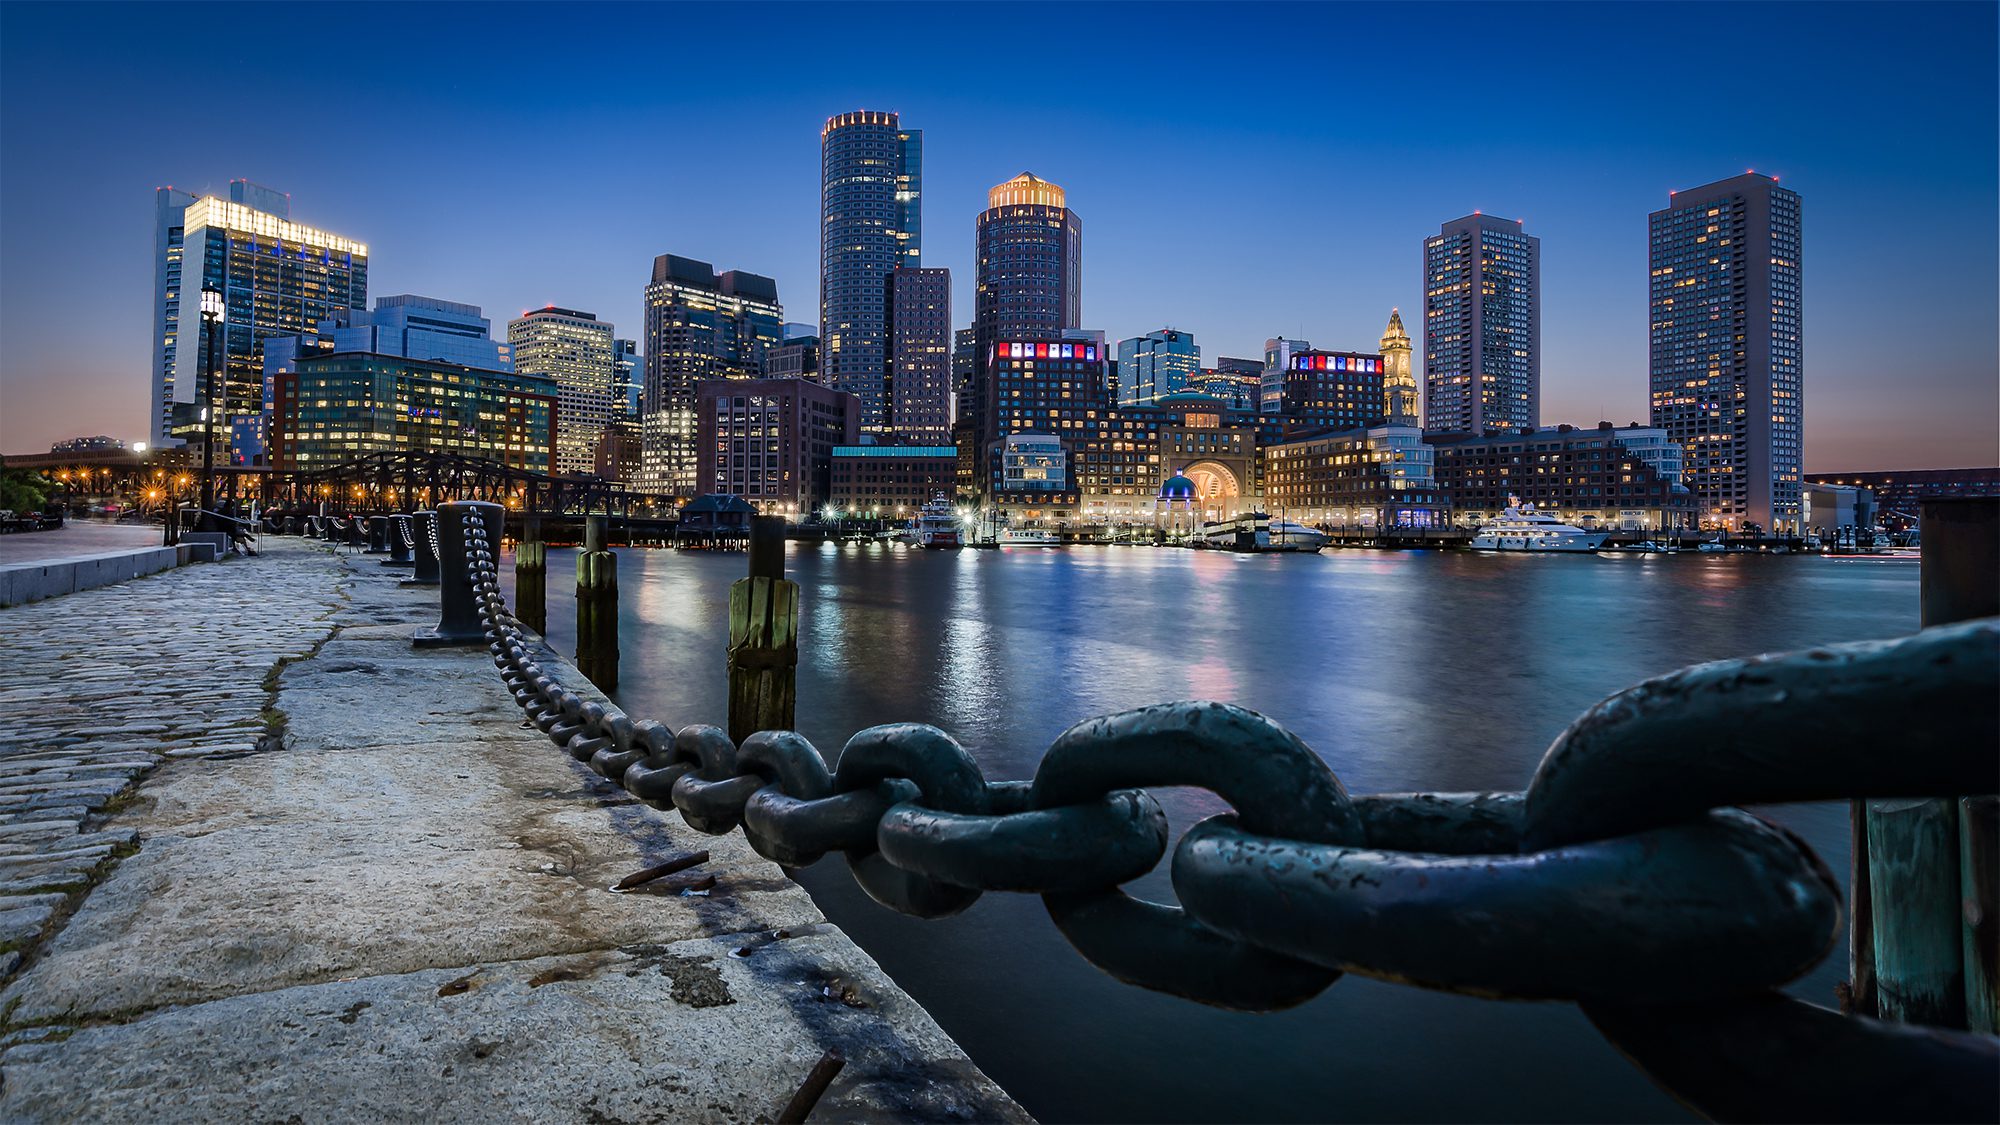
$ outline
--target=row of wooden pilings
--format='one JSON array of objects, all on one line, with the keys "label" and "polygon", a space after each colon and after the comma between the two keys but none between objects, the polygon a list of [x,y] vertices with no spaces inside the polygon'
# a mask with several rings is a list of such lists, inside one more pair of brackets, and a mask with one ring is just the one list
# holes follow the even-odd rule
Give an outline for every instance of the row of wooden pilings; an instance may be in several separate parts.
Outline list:
[{"label": "row of wooden pilings", "polygon": [[[1853,802],[1849,1008],[1856,1013],[1909,1023],[1995,1033],[2000,1019],[2000,912],[1994,901],[2000,874],[2000,796]],[[785,528],[782,518],[759,516],[752,520],[748,576],[732,584],[729,603],[728,734],[738,743],[758,731],[795,728],[799,586],[784,578]],[[1922,514],[1921,626],[1932,626],[2000,614],[2000,498],[1924,502]],[[578,669],[607,694],[618,686],[617,557],[607,549],[607,517],[589,516],[577,565]],[[546,549],[537,519],[530,516],[516,549],[515,615],[536,632],[546,632]],[[1905,752],[1902,746],[1883,746],[1883,754]]]},{"label": "row of wooden pilings", "polygon": [[[789,730],[795,726],[798,585],[784,578],[785,528],[783,517],[753,517],[749,542],[749,576],[734,583],[730,591],[728,664],[729,736],[739,743],[757,730]],[[577,669],[606,694],[616,690],[619,664],[617,558],[608,548],[608,517],[593,514],[585,519],[583,546],[576,559]],[[538,517],[524,516],[522,536],[515,546],[515,616],[538,633],[546,633],[547,544],[543,541]]]},{"label": "row of wooden pilings", "polygon": [[[1856,1013],[1903,1022],[1995,1034],[2000,1026],[2000,909],[1996,909],[1996,889],[2000,883],[2000,796],[1854,801],[1852,808],[1852,842],[1849,1007]],[[2000,497],[1923,501],[1921,512],[1920,624],[1926,627],[2000,615]],[[1921,748],[1884,745],[1881,754],[1921,752]]]}]

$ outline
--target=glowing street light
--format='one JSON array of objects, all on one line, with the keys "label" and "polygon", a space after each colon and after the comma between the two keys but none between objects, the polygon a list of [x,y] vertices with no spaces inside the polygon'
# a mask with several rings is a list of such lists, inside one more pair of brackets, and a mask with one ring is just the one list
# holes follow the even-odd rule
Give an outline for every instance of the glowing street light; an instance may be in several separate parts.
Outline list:
[{"label": "glowing street light", "polygon": [[203,382],[204,408],[202,414],[204,433],[200,504],[202,514],[197,517],[197,525],[205,527],[214,504],[213,478],[212,474],[216,416],[219,412],[216,402],[215,385],[218,379],[217,347],[220,337],[220,326],[226,316],[222,291],[205,283],[200,294],[200,314],[204,325],[207,345],[205,352],[206,377]]}]

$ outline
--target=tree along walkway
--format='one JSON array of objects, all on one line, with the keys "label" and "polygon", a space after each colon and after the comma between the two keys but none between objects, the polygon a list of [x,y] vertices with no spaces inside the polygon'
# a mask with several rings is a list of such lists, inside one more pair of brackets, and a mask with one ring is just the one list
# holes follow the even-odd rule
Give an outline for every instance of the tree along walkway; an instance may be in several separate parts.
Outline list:
[{"label": "tree along walkway", "polygon": [[[437,590],[405,587],[371,555],[337,559],[321,546],[268,538],[265,557],[195,568],[0,613],[0,652],[50,669],[37,679],[66,718],[52,726],[31,697],[7,747],[42,759],[31,801],[78,791],[96,800],[33,806],[58,854],[104,848],[55,892],[44,878],[21,889],[62,895],[34,932],[15,939],[27,959],[0,995],[0,1120],[752,1121],[774,1118],[829,1049],[848,1061],[816,1111],[824,1119],[978,1120],[1026,1117],[778,868],[754,854],[740,836],[707,837],[634,801],[522,724],[483,650],[412,650],[412,629],[436,621]],[[702,850],[708,862],[628,894],[609,889],[624,876]],[[130,794],[129,779],[174,756],[210,759],[168,762]],[[70,895],[96,882],[70,916]],[[125,772],[83,773],[102,760]]]}]

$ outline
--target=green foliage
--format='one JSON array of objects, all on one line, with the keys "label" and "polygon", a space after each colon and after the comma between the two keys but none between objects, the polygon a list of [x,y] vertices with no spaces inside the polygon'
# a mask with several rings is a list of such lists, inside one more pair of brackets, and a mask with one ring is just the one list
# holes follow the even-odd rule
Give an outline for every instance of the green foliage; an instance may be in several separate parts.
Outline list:
[{"label": "green foliage", "polygon": [[33,471],[22,469],[0,469],[0,508],[24,514],[41,510],[47,501],[50,483]]}]

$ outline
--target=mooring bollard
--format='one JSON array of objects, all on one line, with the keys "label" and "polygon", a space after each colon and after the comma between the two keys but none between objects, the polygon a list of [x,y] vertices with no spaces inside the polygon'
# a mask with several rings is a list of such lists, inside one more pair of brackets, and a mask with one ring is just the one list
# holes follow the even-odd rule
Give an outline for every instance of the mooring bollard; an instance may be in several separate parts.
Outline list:
[{"label": "mooring bollard", "polygon": [[608,550],[608,516],[590,515],[585,518],[584,548],[577,557],[577,662],[579,670],[601,691],[610,692],[617,687],[619,661],[616,556]]},{"label": "mooring bollard", "polygon": [[414,574],[405,583],[412,585],[438,585],[440,581],[437,535],[437,513],[432,510],[420,510],[411,516],[413,537],[415,541],[414,554]]},{"label": "mooring bollard", "polygon": [[[1918,800],[1872,800],[1855,818],[1851,995],[1856,1012],[1907,1022],[1993,1033],[2000,999],[2000,919],[1993,874],[2000,867],[1994,824],[1999,799],[1990,794]],[[1924,500],[1921,511],[1920,625],[1928,627],[2000,614],[2000,592],[1992,578],[2000,564],[2000,498]]]},{"label": "mooring bollard", "polygon": [[795,724],[798,600],[798,584],[784,579],[785,525],[782,516],[758,516],[752,518],[749,545],[749,576],[732,584],[730,595],[728,664],[729,736],[739,744],[758,730],[791,730]]},{"label": "mooring bollard", "polygon": [[441,505],[437,511],[441,599],[441,617],[437,627],[418,631],[413,638],[414,646],[419,648],[486,644],[484,625],[473,585],[474,574],[468,554],[468,533],[466,517],[475,512],[482,516],[488,530],[486,543],[496,542],[505,510],[501,505],[478,501],[453,501]]},{"label": "mooring bollard", "polygon": [[516,583],[514,603],[514,613],[523,624],[539,633],[546,632],[546,545],[542,538],[539,516],[529,514],[522,517],[522,536],[516,545],[515,569]]},{"label": "mooring bollard", "polygon": [[368,544],[364,553],[375,554],[389,553],[390,547],[390,519],[386,516],[371,516],[367,520]]},{"label": "mooring bollard", "polygon": [[381,561],[380,565],[386,567],[414,567],[413,549],[414,545],[411,516],[399,513],[387,517],[389,525],[388,544],[391,557]]}]

